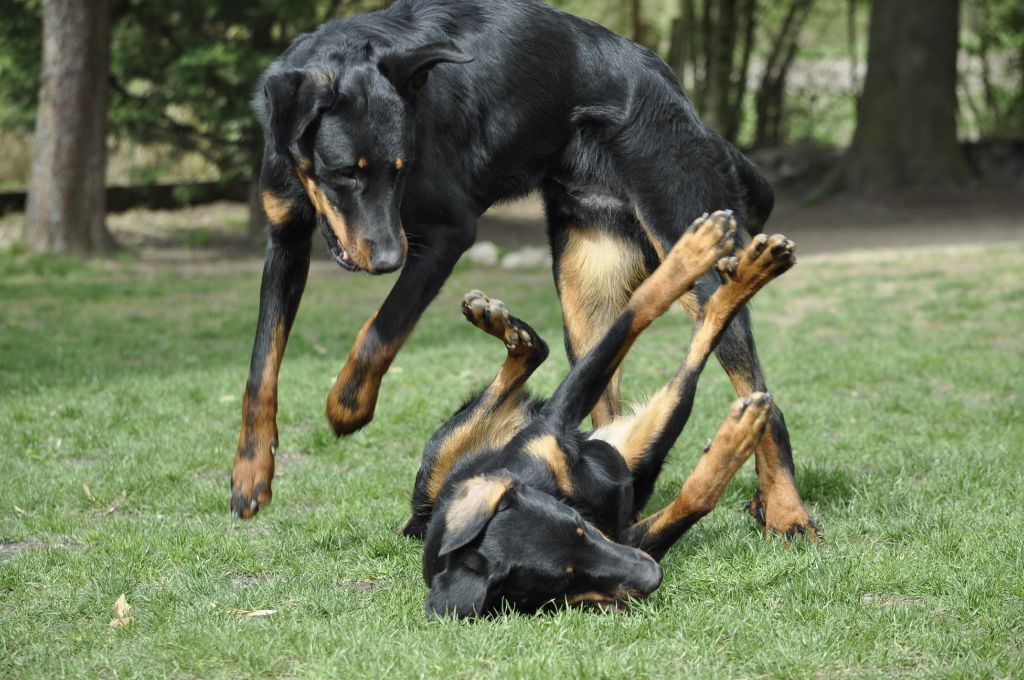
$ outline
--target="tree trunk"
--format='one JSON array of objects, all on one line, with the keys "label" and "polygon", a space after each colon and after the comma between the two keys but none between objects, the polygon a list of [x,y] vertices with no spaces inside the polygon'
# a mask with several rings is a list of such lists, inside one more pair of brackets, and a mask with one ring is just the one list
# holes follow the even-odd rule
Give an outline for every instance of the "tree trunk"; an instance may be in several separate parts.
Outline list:
[{"label": "tree trunk", "polygon": [[832,181],[832,187],[863,193],[912,186],[949,186],[967,177],[967,166],[956,136],[956,100],[959,0],[876,0],[872,3],[867,71],[863,94],[858,104],[857,127],[850,149]]},{"label": "tree trunk", "polygon": [[645,31],[642,7],[642,0],[631,0],[631,16],[633,27],[633,41],[644,46],[645,43]]},{"label": "tree trunk", "polygon": [[791,0],[779,32],[771,40],[772,48],[767,59],[755,100],[756,123],[753,146],[757,148],[778,146],[782,143],[786,81],[789,69],[798,51],[800,34],[812,8],[813,0]]},{"label": "tree trunk", "polygon": [[24,225],[24,240],[31,249],[40,252],[71,252],[83,255],[109,251],[116,246],[105,224],[106,204],[105,192],[107,112],[109,92],[111,19],[110,0],[43,0],[43,59],[33,158]]},{"label": "tree trunk", "polygon": [[716,3],[717,13],[714,18],[712,31],[709,35],[707,63],[707,86],[703,103],[703,116],[706,123],[724,135],[730,116],[729,108],[734,62],[734,48],[736,41],[736,0],[720,0]]}]

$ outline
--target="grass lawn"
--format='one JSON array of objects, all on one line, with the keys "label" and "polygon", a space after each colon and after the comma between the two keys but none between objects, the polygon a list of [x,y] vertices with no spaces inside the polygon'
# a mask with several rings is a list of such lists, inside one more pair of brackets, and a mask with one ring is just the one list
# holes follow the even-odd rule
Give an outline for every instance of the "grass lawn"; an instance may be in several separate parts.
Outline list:
[{"label": "grass lawn", "polygon": [[[741,507],[754,489],[753,465],[748,462],[715,510],[668,553],[663,586],[623,616],[578,610],[532,617],[510,616],[474,623],[426,620],[419,543],[399,536],[424,440],[471,389],[489,379],[504,353],[497,343],[463,322],[457,305],[464,291],[478,287],[504,300],[548,339],[556,351],[531,383],[539,393],[551,390],[565,370],[560,319],[549,273],[459,269],[429,311],[384,382],[376,420],[366,430],[338,442],[323,417],[323,400],[359,326],[383,298],[393,279],[345,275],[325,263],[315,266],[283,366],[280,391],[280,451],[273,503],[250,522],[232,523],[228,516],[229,478],[258,300],[259,263],[246,260],[217,266],[157,267],[132,261],[84,264],[0,254],[0,481],[0,676],[237,677],[752,677],[861,676],[1021,677],[1024,673],[1024,245],[824,259],[809,258],[754,299],[755,327],[770,386],[791,427],[801,492],[828,538],[821,544],[788,546],[761,536]],[[727,410],[733,394],[714,363],[704,376],[693,416],[662,476],[653,504],[669,501]],[[673,312],[644,335],[626,363],[625,396],[652,391],[676,369],[688,331],[682,314]],[[112,604],[125,592],[133,623],[111,628]],[[243,617],[238,610],[277,610],[268,617]]]}]

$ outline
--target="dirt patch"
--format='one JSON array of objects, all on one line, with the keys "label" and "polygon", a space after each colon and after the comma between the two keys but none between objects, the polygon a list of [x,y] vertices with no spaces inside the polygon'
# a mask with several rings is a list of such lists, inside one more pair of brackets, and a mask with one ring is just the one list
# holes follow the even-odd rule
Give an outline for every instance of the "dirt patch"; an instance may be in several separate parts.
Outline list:
[{"label": "dirt patch", "polygon": [[362,580],[348,581],[343,581],[339,584],[342,590],[361,592],[368,592],[387,584],[382,580],[370,580],[360,579]]},{"label": "dirt patch", "polygon": [[309,460],[311,456],[307,454],[296,451],[282,450],[277,452],[275,459],[275,468],[280,469],[287,468]]},{"label": "dirt patch", "polygon": [[895,593],[864,593],[861,597],[861,603],[885,608],[896,607],[916,607],[923,606],[926,602],[925,598],[916,596],[912,596]]},{"label": "dirt patch", "polygon": [[36,538],[30,538],[26,540],[18,542],[4,542],[0,539],[0,562],[11,559],[24,550],[37,549],[44,547],[43,542]]},{"label": "dirt patch", "polygon": [[271,583],[275,580],[275,576],[268,574],[261,575],[241,574],[233,574],[231,577],[231,587],[235,590],[242,590]]}]

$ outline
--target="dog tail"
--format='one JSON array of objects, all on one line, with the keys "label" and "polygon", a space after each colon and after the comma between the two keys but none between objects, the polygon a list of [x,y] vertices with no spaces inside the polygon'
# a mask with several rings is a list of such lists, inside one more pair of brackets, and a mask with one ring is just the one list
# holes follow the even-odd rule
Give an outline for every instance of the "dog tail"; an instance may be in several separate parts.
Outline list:
[{"label": "dog tail", "polygon": [[775,200],[774,192],[769,182],[759,171],[753,163],[749,160],[732,145],[728,144],[729,152],[741,190],[744,196],[747,210],[744,226],[751,236],[761,233],[773,209]]}]

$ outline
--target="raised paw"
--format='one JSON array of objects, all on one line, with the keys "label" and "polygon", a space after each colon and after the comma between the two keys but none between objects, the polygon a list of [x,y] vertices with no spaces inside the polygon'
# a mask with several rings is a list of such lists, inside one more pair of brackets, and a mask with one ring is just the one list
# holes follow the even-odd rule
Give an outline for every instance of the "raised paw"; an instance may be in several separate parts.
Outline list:
[{"label": "raised paw", "polygon": [[508,308],[501,300],[491,298],[479,290],[473,290],[466,294],[462,303],[463,314],[473,325],[503,342],[510,354],[527,354],[533,351],[536,342],[534,336],[526,326],[510,315]]},{"label": "raised paw", "polygon": [[731,210],[722,210],[709,215],[705,214],[695,220],[679,240],[666,258],[666,264],[678,266],[687,279],[696,280],[714,264],[722,255],[731,251],[734,244],[734,237],[737,225]]},{"label": "raised paw", "polygon": [[267,447],[254,447],[240,446],[235,458],[231,479],[231,497],[230,506],[232,518],[248,519],[257,513],[259,509],[270,503],[272,495],[271,483],[274,475],[274,455],[275,443]]},{"label": "raised paw", "polygon": [[722,424],[716,436],[715,445],[722,445],[724,449],[745,460],[754,451],[766,429],[768,416],[772,403],[772,396],[767,393],[755,393],[746,397],[738,399],[731,405],[729,417]]},{"label": "raised paw", "polygon": [[736,284],[750,289],[751,294],[769,281],[784,273],[796,263],[794,242],[779,234],[769,236],[759,233],[739,256],[719,260],[718,269],[726,284]]}]

